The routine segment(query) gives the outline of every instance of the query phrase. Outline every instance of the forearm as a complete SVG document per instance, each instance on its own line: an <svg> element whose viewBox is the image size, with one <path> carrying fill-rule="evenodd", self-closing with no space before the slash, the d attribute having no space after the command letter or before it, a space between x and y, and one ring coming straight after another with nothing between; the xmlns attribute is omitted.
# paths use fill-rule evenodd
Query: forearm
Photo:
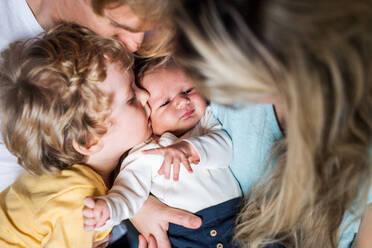
<svg viewBox="0 0 372 248"><path fill-rule="evenodd" d="M200 158L200 165L202 166L218 168L227 168L230 162L232 154L232 142L227 134L224 130L220 129L221 130L214 130L205 135L184 140L191 144L197 152Z"/></svg>
<svg viewBox="0 0 372 248"><path fill-rule="evenodd" d="M147 199L150 192L151 182L151 168L146 164L136 165L132 164L120 172L115 180L113 187L111 188L106 196L98 197L101 199L105 200L110 209L110 220L114 225L119 224L122 220L126 219L131 218L135 215L142 206L146 199Z"/></svg>

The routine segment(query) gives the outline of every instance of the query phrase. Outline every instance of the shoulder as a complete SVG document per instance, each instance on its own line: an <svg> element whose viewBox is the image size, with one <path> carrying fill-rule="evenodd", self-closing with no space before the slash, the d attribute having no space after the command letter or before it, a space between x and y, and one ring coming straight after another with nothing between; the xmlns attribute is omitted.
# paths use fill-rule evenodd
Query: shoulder
<svg viewBox="0 0 372 248"><path fill-rule="evenodd" d="M269 104L254 104L245 106L233 107L212 103L211 106L214 116L220 121L222 125L228 132L230 134L234 132L238 133L240 135L245 132L253 133L254 134L263 132L274 136L275 140L282 139L283 135L279 127L278 121L277 121L273 105Z"/></svg>
<svg viewBox="0 0 372 248"><path fill-rule="evenodd" d="M148 154L144 154L143 151L146 150L158 148L164 146L164 141L162 141L163 136L158 138L153 137L149 140L138 145L132 148L128 154L125 158L122 163L123 168L130 164L146 164L150 163L153 164L154 160L154 159L158 160L163 158L159 155Z"/></svg>
<svg viewBox="0 0 372 248"><path fill-rule="evenodd" d="M62 219L65 221L69 219L77 221L82 217L81 213L83 206L83 200L89 196L96 196L105 194L107 189L102 180L93 170L86 166L82 165L75 165L70 169L65 170L59 173L38 176L25 173L20 176L17 181L1 194L1 199L7 207L7 213L15 218L26 218L21 216L22 213L27 213L27 219L33 223L39 229L47 229L51 223L53 225Z"/></svg>
<svg viewBox="0 0 372 248"><path fill-rule="evenodd" d="M58 201L62 199L68 200L70 198L71 201L85 198L86 196L103 195L107 190L107 189L101 177L89 167L84 165L75 165L68 169L64 170L54 174L49 174L38 176L26 173L22 174L12 186L13 191L26 201L31 200L35 205L42 204L49 204L54 201Z"/></svg>
<svg viewBox="0 0 372 248"><path fill-rule="evenodd" d="M142 151L161 147L159 141L159 139L154 137L151 137L150 139L132 148L125 159L126 160L129 158L135 158L142 157L143 155Z"/></svg>

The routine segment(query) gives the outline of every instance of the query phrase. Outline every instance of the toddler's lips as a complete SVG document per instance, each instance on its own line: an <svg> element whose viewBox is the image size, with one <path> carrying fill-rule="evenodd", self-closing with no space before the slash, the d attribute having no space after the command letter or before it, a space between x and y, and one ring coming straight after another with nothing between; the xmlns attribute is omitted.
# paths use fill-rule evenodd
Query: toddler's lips
<svg viewBox="0 0 372 248"><path fill-rule="evenodd" d="M191 109L193 110L190 110L185 113L181 116L181 119L186 119L190 117L194 114L195 110L196 109Z"/></svg>

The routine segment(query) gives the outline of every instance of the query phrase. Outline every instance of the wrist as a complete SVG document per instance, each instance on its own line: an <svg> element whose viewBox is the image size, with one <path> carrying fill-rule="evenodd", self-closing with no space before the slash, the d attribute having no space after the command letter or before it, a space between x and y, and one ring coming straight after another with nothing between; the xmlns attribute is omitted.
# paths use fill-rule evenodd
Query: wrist
<svg viewBox="0 0 372 248"><path fill-rule="evenodd" d="M184 146L182 147L186 148L184 152L186 153L190 160L191 159L193 161L200 161L200 157L197 151L191 142L187 141L188 140L183 140Z"/></svg>

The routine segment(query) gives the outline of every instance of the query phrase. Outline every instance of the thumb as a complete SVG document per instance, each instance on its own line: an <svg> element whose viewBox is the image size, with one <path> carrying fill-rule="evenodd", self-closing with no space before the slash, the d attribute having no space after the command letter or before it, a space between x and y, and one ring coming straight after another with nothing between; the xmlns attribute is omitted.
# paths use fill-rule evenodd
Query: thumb
<svg viewBox="0 0 372 248"><path fill-rule="evenodd" d="M84 199L84 206L88 207L89 208L94 208L95 206L95 201L92 197L88 197Z"/></svg>
<svg viewBox="0 0 372 248"><path fill-rule="evenodd" d="M168 217L168 221L175 224L180 225L186 228L195 229L199 228L202 224L202 222L201 218L193 214L183 210L177 209L172 209L170 214Z"/></svg>
<svg viewBox="0 0 372 248"><path fill-rule="evenodd" d="M200 162L200 158L198 156L192 155L189 157L189 162L193 164L198 164Z"/></svg>

